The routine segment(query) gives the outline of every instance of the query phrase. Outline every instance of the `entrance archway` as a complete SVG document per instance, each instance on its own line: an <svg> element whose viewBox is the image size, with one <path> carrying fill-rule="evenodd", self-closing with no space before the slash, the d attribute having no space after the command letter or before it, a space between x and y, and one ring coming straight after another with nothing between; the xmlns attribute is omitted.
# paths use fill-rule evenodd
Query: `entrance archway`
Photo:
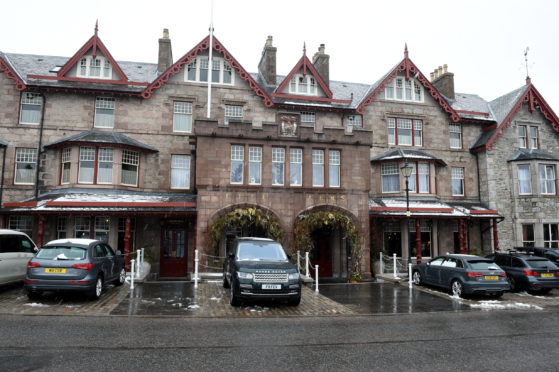
<svg viewBox="0 0 559 372"><path fill-rule="evenodd" d="M361 270L362 253L358 230L353 217L350 213L344 210L329 207L324 209L315 209L301 213L296 219L294 224L295 242L296 249L303 252L308 252L312 262L319 265L319 277L345 280L349 277L361 278Z"/></svg>

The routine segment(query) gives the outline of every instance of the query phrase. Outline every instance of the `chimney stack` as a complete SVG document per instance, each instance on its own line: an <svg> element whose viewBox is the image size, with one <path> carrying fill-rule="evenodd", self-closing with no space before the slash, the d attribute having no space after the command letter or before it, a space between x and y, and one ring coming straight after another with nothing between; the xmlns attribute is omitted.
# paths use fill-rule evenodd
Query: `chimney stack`
<svg viewBox="0 0 559 372"><path fill-rule="evenodd" d="M444 64L443 66L440 66L436 69L430 74L431 79L431 83L439 90L439 92L448 98L455 99L454 80L454 74L448 71L448 65Z"/></svg>
<svg viewBox="0 0 559 372"><path fill-rule="evenodd" d="M318 72L325 83L329 86L329 55L325 54L325 44L320 44L320 47L318 48L318 52L315 53L312 61L314 66Z"/></svg>
<svg viewBox="0 0 559 372"><path fill-rule="evenodd" d="M277 48L273 46L273 40L272 36L268 36L264 48L262 52L262 56L258 66L259 73L261 74L265 81L269 85L276 85L276 56Z"/></svg>
<svg viewBox="0 0 559 372"><path fill-rule="evenodd" d="M158 74L162 73L173 64L171 41L169 37L169 32L166 27L163 31L163 37L159 39L158 65L157 70Z"/></svg>

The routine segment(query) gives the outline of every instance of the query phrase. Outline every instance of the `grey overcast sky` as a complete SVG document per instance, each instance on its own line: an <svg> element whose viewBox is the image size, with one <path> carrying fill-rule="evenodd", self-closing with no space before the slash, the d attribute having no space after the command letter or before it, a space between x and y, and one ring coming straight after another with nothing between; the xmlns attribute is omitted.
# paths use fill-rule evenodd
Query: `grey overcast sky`
<svg viewBox="0 0 559 372"><path fill-rule="evenodd" d="M526 75L523 51L529 46L528 67L532 82L555 111L559 115L559 95L553 89L559 86L559 76L553 67L557 65L559 50L557 43L559 36L559 0L401 0L397 1L321 0L214 0L214 34L249 72L255 73L267 35L272 35L277 49L277 73L286 75L299 59L306 41L308 57L312 56L322 42L326 45L326 53L330 55L330 79L372 84L403 58L404 44L408 44L410 57L426 77L439 65L446 64L455 75L456 92L477 94L487 100L492 100L524 85ZM3 3L0 27L0 50L4 52L66 56L71 57L93 34L95 21L99 20L99 35L116 60L157 63L158 41L164 28L169 28L175 61L181 57L207 35L210 19L210 0L159 1L137 0L96 0L87 2L71 0L26 0Z"/></svg>

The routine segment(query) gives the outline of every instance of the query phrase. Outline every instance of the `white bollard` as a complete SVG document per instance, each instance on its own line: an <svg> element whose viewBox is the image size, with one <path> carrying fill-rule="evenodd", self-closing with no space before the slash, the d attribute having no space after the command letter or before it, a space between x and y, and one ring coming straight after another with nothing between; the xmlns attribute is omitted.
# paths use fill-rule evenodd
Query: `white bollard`
<svg viewBox="0 0 559 372"><path fill-rule="evenodd" d="M305 265L306 267L305 272L306 270L305 277L309 278L310 265L309 258L309 252L306 252L305 255L306 264Z"/></svg>
<svg viewBox="0 0 559 372"><path fill-rule="evenodd" d="M143 266L145 259L145 249L143 248L141 248L141 258L140 273L143 273Z"/></svg>
<svg viewBox="0 0 559 372"><path fill-rule="evenodd" d="M410 288L412 288L412 265L410 262L408 265L409 287Z"/></svg>
<svg viewBox="0 0 559 372"><path fill-rule="evenodd" d="M195 251L195 270L194 279L195 285L194 283L194 288L198 288L198 279L199 261L199 254L197 248Z"/></svg>
<svg viewBox="0 0 559 372"><path fill-rule="evenodd" d="M383 253L381 252L379 252L379 268L380 274L383 274L384 272L383 255Z"/></svg>
<svg viewBox="0 0 559 372"><path fill-rule="evenodd" d="M140 278L141 261L140 252L139 250L135 252L137 252L136 271L136 278Z"/></svg>
<svg viewBox="0 0 559 372"><path fill-rule="evenodd" d="M315 288L315 292L318 293L319 291L319 286L318 275L318 271L319 265L315 265L315 276L316 280L315 278L316 283Z"/></svg>
<svg viewBox="0 0 559 372"><path fill-rule="evenodd" d="M397 256L395 252L393 255L393 275L396 280L397 277Z"/></svg>
<svg viewBox="0 0 559 372"><path fill-rule="evenodd" d="M131 261L130 282L130 289L133 290L134 288L134 277L135 265L135 261L133 258ZM131 294L132 296L132 293Z"/></svg>

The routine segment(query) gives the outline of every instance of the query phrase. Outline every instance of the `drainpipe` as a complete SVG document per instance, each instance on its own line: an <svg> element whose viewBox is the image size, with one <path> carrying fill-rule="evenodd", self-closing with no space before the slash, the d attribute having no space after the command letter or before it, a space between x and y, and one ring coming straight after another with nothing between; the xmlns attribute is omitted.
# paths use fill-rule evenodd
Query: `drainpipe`
<svg viewBox="0 0 559 372"><path fill-rule="evenodd" d="M46 98L44 94L41 94L42 100L43 100L42 104L42 108L40 124L38 149L37 156L36 170L35 191L35 199L39 198L38 197L39 191L39 174L40 156L42 152L42 138L44 126L44 119L46 103Z"/></svg>
<svg viewBox="0 0 559 372"><path fill-rule="evenodd" d="M2 205L2 199L4 183L5 166L6 160L6 155L7 147L3 147L2 169L2 172L0 176L0 209Z"/></svg>

